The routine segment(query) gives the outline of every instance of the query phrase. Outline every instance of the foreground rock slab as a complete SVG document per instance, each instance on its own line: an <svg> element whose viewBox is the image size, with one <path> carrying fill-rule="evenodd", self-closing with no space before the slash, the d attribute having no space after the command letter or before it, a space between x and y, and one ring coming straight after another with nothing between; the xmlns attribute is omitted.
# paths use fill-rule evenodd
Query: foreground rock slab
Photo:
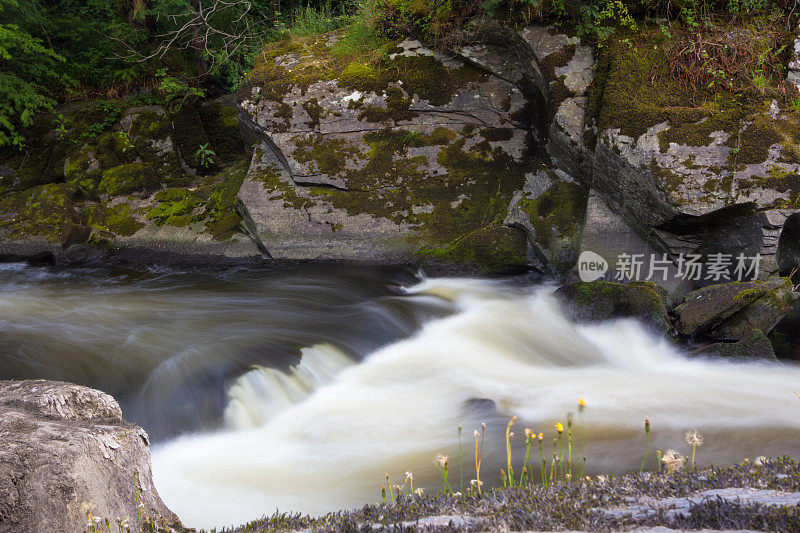
<svg viewBox="0 0 800 533"><path fill-rule="evenodd" d="M117 528L117 519L126 520L135 531L137 524L137 503L141 505L140 515L164 527L180 525L178 519L161 500L153 485L150 462L149 437L143 429L124 420L119 405L111 396L96 390L61 382L35 381L0 381L0 532L83 532L92 517L110 522L112 529Z"/></svg>

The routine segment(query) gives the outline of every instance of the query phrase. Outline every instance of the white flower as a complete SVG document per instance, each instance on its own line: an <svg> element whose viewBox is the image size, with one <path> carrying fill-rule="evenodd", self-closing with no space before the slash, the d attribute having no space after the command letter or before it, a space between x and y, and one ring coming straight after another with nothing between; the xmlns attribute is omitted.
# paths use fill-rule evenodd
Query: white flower
<svg viewBox="0 0 800 533"><path fill-rule="evenodd" d="M405 480L408 481L413 481L413 475L411 472L407 471L404 475L405 475Z"/></svg>
<svg viewBox="0 0 800 533"><path fill-rule="evenodd" d="M756 457L753 462L754 465L759 466L763 465L767 460L768 459L764 456L758 456L760 457Z"/></svg>
<svg viewBox="0 0 800 533"><path fill-rule="evenodd" d="M470 485L477 488L482 486L483 484L483 482L476 479L472 479L470 482Z"/></svg>
<svg viewBox="0 0 800 533"><path fill-rule="evenodd" d="M460 492L454 492L452 496L457 498L462 496L462 493Z"/></svg>
<svg viewBox="0 0 800 533"><path fill-rule="evenodd" d="M680 471L683 467L686 459L684 457L674 450L668 450L662 457L661 461L664 465L668 472L673 472Z"/></svg>
<svg viewBox="0 0 800 533"><path fill-rule="evenodd" d="M685 434L686 442L691 446L703 446L703 439L701 435L695 430L694 432L688 433Z"/></svg>
<svg viewBox="0 0 800 533"><path fill-rule="evenodd" d="M419 497L420 496L422 496L423 492L424 492L422 488L419 488L414 491L414 494Z"/></svg>
<svg viewBox="0 0 800 533"><path fill-rule="evenodd" d="M475 439L477 439L481 436L480 435L477 429L474 430L474 435Z"/></svg>
<svg viewBox="0 0 800 533"><path fill-rule="evenodd" d="M438 466L442 468L447 468L448 464L448 457L444 455L440 454L439 454L435 457L435 461Z"/></svg>

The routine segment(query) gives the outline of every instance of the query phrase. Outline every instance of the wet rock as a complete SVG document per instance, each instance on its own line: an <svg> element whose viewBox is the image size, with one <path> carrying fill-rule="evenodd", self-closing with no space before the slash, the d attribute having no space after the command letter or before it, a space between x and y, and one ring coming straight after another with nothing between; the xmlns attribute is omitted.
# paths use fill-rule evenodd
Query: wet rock
<svg viewBox="0 0 800 533"><path fill-rule="evenodd" d="M542 271L562 276L566 275L576 262L586 215L588 193L587 189L561 170L548 169L526 174L523 189L515 193L511 201L504 223L509 226L518 227L525 230L529 240L529 250L528 261Z"/></svg>
<svg viewBox="0 0 800 533"><path fill-rule="evenodd" d="M706 334L714 338L734 340L744 338L755 328L767 333L792 309L789 304L794 298L791 285L787 280L764 282L737 282L707 286L687 294L683 302L675 308L676 320L676 329L679 334L690 337Z"/></svg>
<svg viewBox="0 0 800 533"><path fill-rule="evenodd" d="M796 284L800 279L800 242L800 213L793 213L787 217L782 227L777 247L777 252L778 272L780 276L791 276Z"/></svg>
<svg viewBox="0 0 800 533"><path fill-rule="evenodd" d="M793 181L800 168L793 154L793 134L800 120L795 112L780 109L776 102L751 103L745 106L723 99L718 104L718 112L710 113L691 104L685 91L671 82L653 85L650 76L669 68L660 46L641 46L630 49L619 43L606 51L602 80L594 86L591 125L585 128L587 133L597 132L594 148L593 183L611 209L616 212L657 251L675 254L722 250L732 255L760 253L765 257L760 269L762 276L775 270L774 259L779 229L785 218L796 207L797 197Z"/></svg>
<svg viewBox="0 0 800 533"><path fill-rule="evenodd" d="M88 517L109 519L114 529L118 517L137 528L137 492L146 518L163 526L179 524L177 517L163 504L153 485L150 463L149 439L144 430L123 420L119 405L111 396L96 390L66 383L38 381L0 381L0 529L19 532L85 531Z"/></svg>
<svg viewBox="0 0 800 533"><path fill-rule="evenodd" d="M376 262L421 261L473 264L489 270L526 263L527 239L523 229L503 225L514 193L521 190L538 132L536 109L544 106L534 79L537 72L533 63L516 70L507 46L524 46L510 41L502 45L476 32L455 55L434 51L411 39L399 42L379 64L365 64L360 57L338 57L331 52L340 37L336 34L321 36L299 50L291 40L271 46L252 74L252 85L239 97L247 136L254 144L253 160L239 196L255 224L256 235L273 257L292 259L331 259ZM529 50L521 49L519 57L532 57Z"/></svg>
<svg viewBox="0 0 800 533"><path fill-rule="evenodd" d="M664 289L651 282L633 282L625 284L599 280L591 282L577 282L559 289L556 293L566 302L567 310L575 321L590 322L621 318L636 318L664 334L672 329L670 322L668 307L670 302L669 296Z"/></svg>
<svg viewBox="0 0 800 533"><path fill-rule="evenodd" d="M588 102L587 93L594 78L595 60L591 47L582 45L579 38L566 35L551 26L527 26L520 31L520 35L535 53L548 83L548 135L547 150L555 166L586 184L590 182L591 166L591 153L584 145L585 120Z"/></svg>
<svg viewBox="0 0 800 533"><path fill-rule="evenodd" d="M710 344L697 349L690 353L691 356L702 356L719 357L737 359L747 359L756 360L760 359L773 361L777 359L776 355L771 342L764 334L761 330L752 330L749 336L735 342L722 342Z"/></svg>

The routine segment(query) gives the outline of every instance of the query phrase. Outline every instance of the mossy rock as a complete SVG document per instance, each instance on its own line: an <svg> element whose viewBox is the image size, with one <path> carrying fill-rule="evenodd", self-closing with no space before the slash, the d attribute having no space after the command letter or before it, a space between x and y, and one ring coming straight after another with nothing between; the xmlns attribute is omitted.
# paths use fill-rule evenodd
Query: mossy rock
<svg viewBox="0 0 800 533"><path fill-rule="evenodd" d="M6 233L6 238L12 240L40 236L54 243L64 243L70 235L75 240L76 229L81 228L81 220L74 201L75 189L65 184L46 184L30 188L25 191L0 198L0 226Z"/></svg>
<svg viewBox="0 0 800 533"><path fill-rule="evenodd" d="M122 165L103 171L99 186L99 190L104 193L114 196L119 195L125 195L133 193L150 191L158 188L160 184L160 180L156 171L151 164L140 162L134 162L128 164Z"/></svg>
<svg viewBox="0 0 800 533"><path fill-rule="evenodd" d="M116 236L129 236L135 234L138 230L143 228L146 225L135 218L135 213L129 204L122 203L111 206L104 204L93 204L86 207L83 212L83 216L87 221L88 225L95 230L95 235L101 234L105 234L111 237Z"/></svg>
<svg viewBox="0 0 800 533"><path fill-rule="evenodd" d="M752 335L755 330L768 334L792 309L792 305L795 300L792 289L792 282L786 278L782 285L775 286L768 291L751 302L744 308L728 318L708 332L708 336L715 339L730 341L745 339ZM743 291L734 298L749 299L748 291Z"/></svg>
<svg viewBox="0 0 800 533"><path fill-rule="evenodd" d="M760 329L755 329L750 331L738 341L729 343L723 342L716 343L704 346L691 352L690 355L694 357L719 357L727 359L742 360L756 360L777 361L776 353L770 340Z"/></svg>
<svg viewBox="0 0 800 533"><path fill-rule="evenodd" d="M238 118L239 113L237 108L233 107L222 106L219 102L212 102L201 105L198 110L206 135L215 154L221 164L229 164L241 158L245 153L245 147L240 132Z"/></svg>
<svg viewBox="0 0 800 533"><path fill-rule="evenodd" d="M717 338L728 339L739 339L751 329L761 329L768 333L779 319L792 310L786 302L791 290L790 282L784 280L765 282L759 281L726 283L707 286L687 294L682 302L675 310L677 331L682 335L692 337L716 331ZM758 302L749 312L746 308ZM772 319L779 314L777 320Z"/></svg>
<svg viewBox="0 0 800 533"><path fill-rule="evenodd" d="M199 172L206 174L218 168L216 164L205 165L201 165L201 161L198 155L198 150L203 146L210 147L210 142L205 129L196 105L184 105L174 117L173 121L175 128L175 140L180 152L181 157L189 167Z"/></svg>
<svg viewBox="0 0 800 533"><path fill-rule="evenodd" d="M488 270L526 264L525 234L518 229L502 227L512 198L523 186L526 172L533 161L533 115L521 90L510 82L457 58L429 50L412 41L389 42L373 53L337 53L334 34L311 39L289 40L269 46L250 77L251 85L240 94L241 108L259 137L269 141L256 147L243 201L275 257L303 258L324 256L338 259L396 261L440 261L469 264Z"/></svg>
<svg viewBox="0 0 800 533"><path fill-rule="evenodd" d="M194 192L184 188L170 188L158 192L154 197L155 201L159 203L147 213L146 218L153 221L158 226L168 225L176 227L182 227L199 220L194 211L203 204L203 200Z"/></svg>
<svg viewBox="0 0 800 533"><path fill-rule="evenodd" d="M575 320L586 322L602 321L623 318L636 318L663 334L672 330L666 296L661 288L650 282L635 282L623 284L599 280L591 282L576 282L561 288L555 293L565 301L568 311Z"/></svg>
<svg viewBox="0 0 800 533"><path fill-rule="evenodd" d="M526 264L527 244L525 233L517 229L494 225L489 227L480 229L444 246L423 251L424 255L434 260L455 263L481 265L485 271L494 271L520 267Z"/></svg>
<svg viewBox="0 0 800 533"><path fill-rule="evenodd" d="M247 173L249 160L240 160L239 162L221 172L210 181L210 193L205 205L203 213L205 220L206 231L211 234L214 240L221 241L229 240L241 230L242 218L237 209L238 205L238 194Z"/></svg>

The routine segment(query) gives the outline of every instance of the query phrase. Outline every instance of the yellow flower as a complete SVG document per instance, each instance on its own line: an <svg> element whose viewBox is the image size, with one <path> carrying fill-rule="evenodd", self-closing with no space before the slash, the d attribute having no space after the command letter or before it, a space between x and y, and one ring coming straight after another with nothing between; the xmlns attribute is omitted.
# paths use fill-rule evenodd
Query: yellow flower
<svg viewBox="0 0 800 533"><path fill-rule="evenodd" d="M578 405L579 409L583 409L585 407L586 403L584 399L585 398L579 398L578 401Z"/></svg>
<svg viewBox="0 0 800 533"><path fill-rule="evenodd" d="M544 434L540 432L538 435L538 441L541 442L543 441L544 435Z"/></svg>
<svg viewBox="0 0 800 533"><path fill-rule="evenodd" d="M559 422L555 424L555 428L557 432L562 433L564 428L563 429L563 424Z"/></svg>

